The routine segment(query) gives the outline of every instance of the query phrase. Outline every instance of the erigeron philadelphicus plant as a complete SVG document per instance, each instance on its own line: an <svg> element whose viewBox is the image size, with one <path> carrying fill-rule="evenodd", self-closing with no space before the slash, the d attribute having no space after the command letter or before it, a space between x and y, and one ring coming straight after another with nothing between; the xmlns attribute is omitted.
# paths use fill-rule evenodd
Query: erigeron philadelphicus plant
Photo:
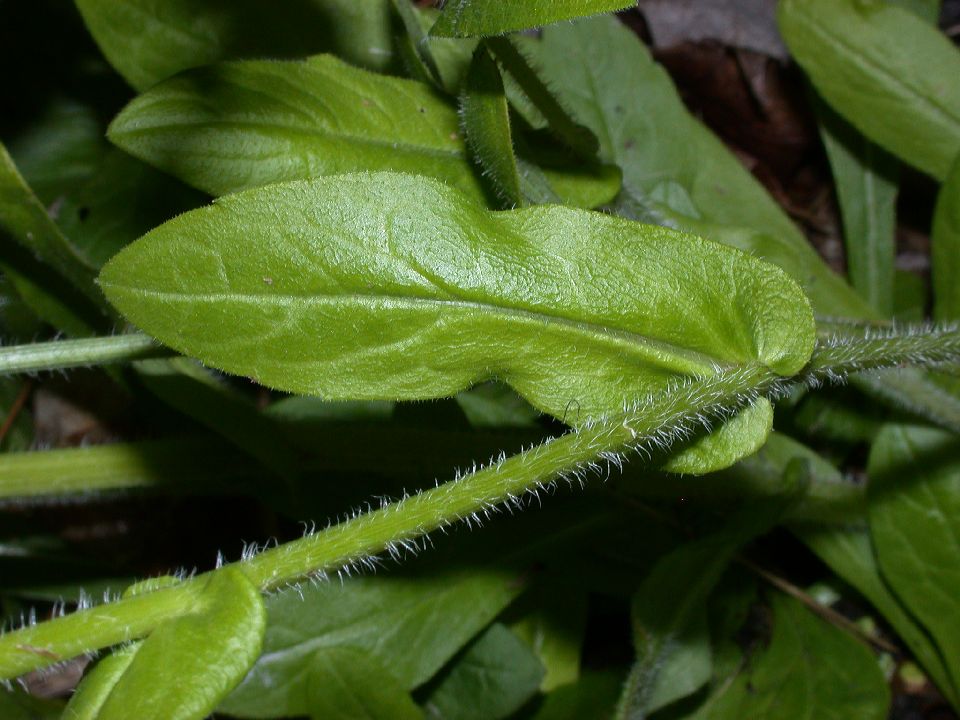
<svg viewBox="0 0 960 720"><path fill-rule="evenodd" d="M122 362L146 386L160 374L205 399L210 377L192 360L272 389L332 401L414 401L456 396L472 418L480 400L506 418L520 405L512 394L469 389L494 380L564 429L446 480L379 501L304 537L268 547L247 544L240 558L199 573L144 580L104 603L12 629L0 638L0 674L10 680L83 654L99 657L63 711L72 718L202 718L215 710L243 717L350 717L349 697L363 697L368 717L466 717L464 706L493 700L466 692L471 663L502 662L515 699L489 717L506 717L538 694L546 709L557 692L593 698L620 718L642 717L684 698L715 718L753 716L750 703L817 674L813 667L769 683L763 668L807 652L857 669L858 682L828 684L831 707L856 707L860 717L884 717L888 700L885 681L857 632L830 628L778 595L771 646L753 670L720 662L728 647L708 633L707 611L725 591L722 578L744 544L784 522L889 622L949 703L960 696L948 610L907 589L892 568L904 517L800 443L772 432L775 402L789 415L809 390L851 378L856 391L927 425L892 425L871 435L870 474L886 478L903 445L931 444L943 451L960 425L954 382L919 368L954 368L960 352L955 266L960 235L960 180L952 163L960 150L960 60L954 47L923 19L881 3L786 0L779 9L782 34L822 99L820 124L838 187L853 288L829 269L765 192L686 110L641 43L614 17L577 18L622 9L623 1L583 0L528 5L455 0L438 17L404 2L316 3L353 32L295 41L301 11L274 9L259 25L279 28L247 47L220 20L214 3L171 3L167 14L98 0L77 0L84 22L113 67L139 92L110 123L108 139L135 159L217 199L156 225L131 244L121 233L111 253L96 252L54 221L4 149L0 191L4 230L37 260L1 259L15 289L38 318L75 338L4 347L0 364L7 374ZM298 626L279 612L291 594L336 593L325 580L367 573L424 549L433 534L523 509L560 483L578 486L619 474L625 463L668 473L695 494L724 483L751 501L705 537L673 544L631 589L636 662L608 691L580 676L577 645L562 658L544 649L559 636L524 646L522 625L491 624L520 592L500 585L488 609L418 653L392 652L382 637L403 632L373 623L369 638L340 642ZM892 178L886 163L907 162L943 182L934 225L935 323L895 324ZM222 434L289 480L295 475L284 442L250 440L266 427L262 415L242 414ZM6 499L134 488L141 482L103 471L80 484L12 482L0 489ZM284 632L311 651L291 660ZM440 593L424 579L410 593ZM949 597L949 577L929 581ZM236 17L263 11L241 2ZM842 29L842 42L830 41L825 28ZM643 498L643 479L624 485ZM540 36L516 33L545 25Z"/></svg>

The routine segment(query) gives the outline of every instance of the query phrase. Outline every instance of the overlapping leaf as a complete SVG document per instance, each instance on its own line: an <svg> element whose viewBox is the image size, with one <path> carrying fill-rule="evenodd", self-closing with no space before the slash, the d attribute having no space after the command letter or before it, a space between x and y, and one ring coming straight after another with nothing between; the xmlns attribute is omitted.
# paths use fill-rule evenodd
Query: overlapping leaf
<svg viewBox="0 0 960 720"><path fill-rule="evenodd" d="M937 319L951 321L960 319L960 154L957 159L939 193L935 210L931 241L932 276L934 291L934 314Z"/></svg>
<svg viewBox="0 0 960 720"><path fill-rule="evenodd" d="M786 0L779 5L779 25L785 41L822 96L863 134L910 164L942 180L960 149L960 52L939 30L910 12L882 0Z"/></svg>
<svg viewBox="0 0 960 720"><path fill-rule="evenodd" d="M814 328L808 304L799 288L777 268L722 246L665 229L594 213L547 205L493 214L453 189L425 178L392 174L362 174L277 185L231 196L165 224L113 258L99 279L110 300L135 323L173 347L210 364L276 387L331 398L421 398L448 395L491 376L503 378L540 408L571 423L619 409L686 376L714 372L716 368L761 363L785 375L800 370L812 350Z"/></svg>

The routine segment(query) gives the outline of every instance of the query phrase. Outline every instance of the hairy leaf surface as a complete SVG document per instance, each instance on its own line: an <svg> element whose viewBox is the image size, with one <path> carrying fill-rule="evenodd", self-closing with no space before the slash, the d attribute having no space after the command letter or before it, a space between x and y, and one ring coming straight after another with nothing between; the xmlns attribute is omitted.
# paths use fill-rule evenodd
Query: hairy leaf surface
<svg viewBox="0 0 960 720"><path fill-rule="evenodd" d="M527 0L523 2L504 2L500 0L448 0L439 19L431 31L434 36L463 37L496 35L589 15L593 15L621 10L634 3L629 0Z"/></svg>
<svg viewBox="0 0 960 720"><path fill-rule="evenodd" d="M942 181L960 148L960 52L939 30L910 12L881 0L785 0L778 7L780 29L793 55L829 104L868 137L905 161Z"/></svg>
<svg viewBox="0 0 960 720"><path fill-rule="evenodd" d="M449 395L486 378L503 378L538 407L572 424L660 391L681 378L744 364L761 363L786 376L800 370L812 351L815 325L802 291L779 269L726 247L663 228L559 206L539 206L497 213L488 211L451 188L425 178L392 174L358 174L271 186L228 197L166 223L117 255L100 274L105 293L133 322L171 346L212 365L284 389L331 398L423 398Z"/></svg>
<svg viewBox="0 0 960 720"><path fill-rule="evenodd" d="M334 52L351 63L374 70L387 70L393 63L388 0L311 0L264 3L257 0L165 0L161 4L150 0L126 0L120 3L109 0L75 0L87 27L111 64L135 89L142 90L183 70L227 59L247 57L294 57L321 52Z"/></svg>

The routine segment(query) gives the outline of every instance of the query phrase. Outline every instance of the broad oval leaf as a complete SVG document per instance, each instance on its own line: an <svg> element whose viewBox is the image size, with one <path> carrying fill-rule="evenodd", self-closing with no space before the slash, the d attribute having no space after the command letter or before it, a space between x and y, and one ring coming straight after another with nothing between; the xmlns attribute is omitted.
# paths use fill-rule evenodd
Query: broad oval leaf
<svg viewBox="0 0 960 720"><path fill-rule="evenodd" d="M465 37L497 35L590 15L594 15L621 10L635 3L630 0L537 0L521 2L505 2L501 0L448 0L440 17L431 30L432 35L444 37Z"/></svg>
<svg viewBox="0 0 960 720"><path fill-rule="evenodd" d="M441 179L477 197L485 196L466 154L460 134L456 111L428 86L418 82L379 75L350 66L334 57L323 55L300 61L240 61L207 66L176 76L134 99L112 122L107 132L111 141L128 152L210 194L219 195L281 181L360 170L391 170L422 174Z"/></svg>
<svg viewBox="0 0 960 720"><path fill-rule="evenodd" d="M87 27L111 65L136 89L142 90L183 70L227 59L247 57L295 57L321 52L334 52L351 63L375 70L387 70L393 63L389 0L309 0L279 4L250 0L167 0L161 3L150 0L75 0Z"/></svg>
<svg viewBox="0 0 960 720"><path fill-rule="evenodd" d="M212 574L200 594L199 606L195 611L161 625L144 640L108 657L84 680L70 704L66 717L94 720L125 720L132 717L141 720L200 720L210 714L221 699L241 681L260 654L266 623L266 611L259 590L238 570L227 567ZM152 586L169 584L164 578Z"/></svg>
<svg viewBox="0 0 960 720"><path fill-rule="evenodd" d="M815 323L801 289L778 268L729 248L671 230L559 206L540 206L491 213L456 190L428 178L381 173L348 175L275 185L230 196L162 225L115 256L99 278L108 298L132 321L170 346L209 364L290 391L332 398L425 398L449 395L483 379L502 378L542 410L573 424L661 391L682 377L714 373L718 368L760 363L785 376L799 371L812 353Z"/></svg>
<svg viewBox="0 0 960 720"><path fill-rule="evenodd" d="M960 53L940 31L910 12L880 0L786 0L779 5L779 25L785 41L822 96L867 137L914 166L942 180L960 149Z"/></svg>

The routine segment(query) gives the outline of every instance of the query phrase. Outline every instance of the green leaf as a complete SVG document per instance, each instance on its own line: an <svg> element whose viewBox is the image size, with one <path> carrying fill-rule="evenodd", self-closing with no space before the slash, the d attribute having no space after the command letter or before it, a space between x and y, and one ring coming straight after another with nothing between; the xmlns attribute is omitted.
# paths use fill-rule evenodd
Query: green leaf
<svg viewBox="0 0 960 720"><path fill-rule="evenodd" d="M804 525L794 525L792 530L821 558L833 572L863 595L893 628L942 693L955 707L960 706L960 696L953 685L941 655L928 634L894 594L881 576L868 529L864 526Z"/></svg>
<svg viewBox="0 0 960 720"><path fill-rule="evenodd" d="M931 241L932 278L934 293L934 316L939 320L951 321L960 319L960 156L959 154L945 182L940 189L935 209Z"/></svg>
<svg viewBox="0 0 960 720"><path fill-rule="evenodd" d="M194 611L160 626L142 642L109 658L91 673L71 703L79 720L107 720L132 718L174 720L200 720L213 711L220 699L241 681L260 653L266 618L263 601L258 589L236 569L224 568L211 576L200 595L201 603Z"/></svg>
<svg viewBox="0 0 960 720"><path fill-rule="evenodd" d="M895 206L898 187L898 163L882 149L864 137L831 109L820 103L818 110L821 134L833 174L842 217L848 272L852 285L877 310L885 317L893 315L895 242Z"/></svg>
<svg viewBox="0 0 960 720"><path fill-rule="evenodd" d="M940 15L941 5L941 0L885 0L890 4L900 7L911 12L932 25L936 25Z"/></svg>
<svg viewBox="0 0 960 720"><path fill-rule="evenodd" d="M0 264L24 298L42 318L72 334L87 334L96 327L106 327L107 317L103 310L103 301L94 284L95 269L85 261L63 235L21 176L5 148L0 144L0 239Z"/></svg>
<svg viewBox="0 0 960 720"><path fill-rule="evenodd" d="M484 45L480 45L474 54L460 97L460 112L464 134L472 155L483 170L483 174L490 182L498 197L509 207L526 205L529 196L525 193L514 153L508 106L500 70Z"/></svg>
<svg viewBox="0 0 960 720"><path fill-rule="evenodd" d="M266 599L269 617L263 654L240 686L221 704L219 711L245 718L262 718L309 714L309 686L316 650L346 646L370 652L407 691L431 678L447 661L521 592L523 586L512 573L491 569L476 569L459 573L446 572L415 577L391 576L357 578L344 583L330 582L274 594Z"/></svg>
<svg viewBox="0 0 960 720"><path fill-rule="evenodd" d="M602 672L594 672L585 673L576 683L563 685L547 695L546 699L530 720L610 720L622 685L622 677L617 673L608 671Z"/></svg>
<svg viewBox="0 0 960 720"><path fill-rule="evenodd" d="M666 229L558 206L539 206L497 213L487 211L453 189L430 179L384 173L343 176L273 186L231 196L166 223L112 259L99 279L110 300L134 322L169 345L213 365L278 388L330 398L355 399L440 397L494 376L504 380L540 409L573 423L613 410L693 374L714 373L717 368L760 363L784 375L796 372L807 362L813 346L814 325L803 292L777 268L725 247Z"/></svg>
<svg viewBox="0 0 960 720"><path fill-rule="evenodd" d="M780 30L791 52L827 102L864 135L908 163L941 180L945 178L960 146L960 52L940 31L912 13L879 0L783 0L778 9Z"/></svg>
<svg viewBox="0 0 960 720"><path fill-rule="evenodd" d="M541 663L545 672L539 687L541 691L547 693L562 685L577 681L580 671L580 656L586 627L588 598L586 592L576 592L557 583L544 585L536 597L536 607L511 627L512 631L529 645Z"/></svg>
<svg viewBox="0 0 960 720"><path fill-rule="evenodd" d="M870 527L881 574L908 611L924 625L940 650L956 691L960 688L960 569L956 561L960 551L960 447L954 434L926 428L906 426L889 426L882 430L872 448L869 464Z"/></svg>
<svg viewBox="0 0 960 720"><path fill-rule="evenodd" d="M502 624L496 623L468 647L465 651L438 680L436 685L424 703L427 717L445 720L500 720L511 715L536 694L544 673L544 668L528 646Z"/></svg>
<svg viewBox="0 0 960 720"><path fill-rule="evenodd" d="M158 85L132 101L109 126L108 138L126 151L208 193L218 195L286 180L362 170L392 170L428 175L447 182L476 197L486 197L466 155L455 110L422 83L379 75L355 68L331 56L319 56L300 61L280 62L252 61L225 63L190 71Z"/></svg>
<svg viewBox="0 0 960 720"><path fill-rule="evenodd" d="M654 60L635 34L614 18L599 18L545 28L542 42L528 41L521 46L542 71L543 78L578 121L591 129L600 141L600 159L621 166L625 191L644 197L656 195L658 190L675 184L684 190L702 219L687 216L681 220L700 223L699 229L683 226L708 238L741 247L779 265L804 287L819 314L857 316L868 309L863 301L829 269L773 199L723 144L688 112L667 73ZM749 229L731 235L718 226Z"/></svg>
<svg viewBox="0 0 960 720"><path fill-rule="evenodd" d="M109 0L75 0L85 22L107 59L134 88L143 90L183 70L224 60L248 57L295 57L322 52L333 52L349 62L374 70L386 70L392 66L392 48L388 0L317 0L266 5L256 0L234 0L226 4L218 0L167 0L159 5L149 0L128 0L120 4Z"/></svg>
<svg viewBox="0 0 960 720"><path fill-rule="evenodd" d="M626 682L616 715L619 720L638 720L666 705L693 693L709 681L712 671L710 638L706 620L707 599L735 554L744 543L768 529L779 520L783 512L803 494L804 484L793 478L784 496L733 514L719 533L685 544L661 558L637 590L631 601L631 615L637 659Z"/></svg>
<svg viewBox="0 0 960 720"><path fill-rule="evenodd" d="M889 708L890 692L879 666L869 649L852 637L820 620L792 598L777 594L772 601L774 614L773 636L766 651L752 659L748 670L721 684L701 708L685 717L689 720L776 720L807 717L822 720L885 720Z"/></svg>
<svg viewBox="0 0 960 720"><path fill-rule="evenodd" d="M62 717L63 709L62 703L51 700L46 700L32 696L20 690L8 690L0 688L0 715L6 720L56 720Z"/></svg>
<svg viewBox="0 0 960 720"><path fill-rule="evenodd" d="M376 657L369 652L347 647L332 646L318 649L313 655L313 662L308 681L307 700L311 717L317 720L417 720L423 718L423 713L400 683Z"/></svg>
<svg viewBox="0 0 960 720"><path fill-rule="evenodd" d="M619 11L633 4L628 0L536 0L524 2L503 2L499 0L447 0L440 18L431 31L432 35L448 37L463 37L496 35L531 28L584 16Z"/></svg>

